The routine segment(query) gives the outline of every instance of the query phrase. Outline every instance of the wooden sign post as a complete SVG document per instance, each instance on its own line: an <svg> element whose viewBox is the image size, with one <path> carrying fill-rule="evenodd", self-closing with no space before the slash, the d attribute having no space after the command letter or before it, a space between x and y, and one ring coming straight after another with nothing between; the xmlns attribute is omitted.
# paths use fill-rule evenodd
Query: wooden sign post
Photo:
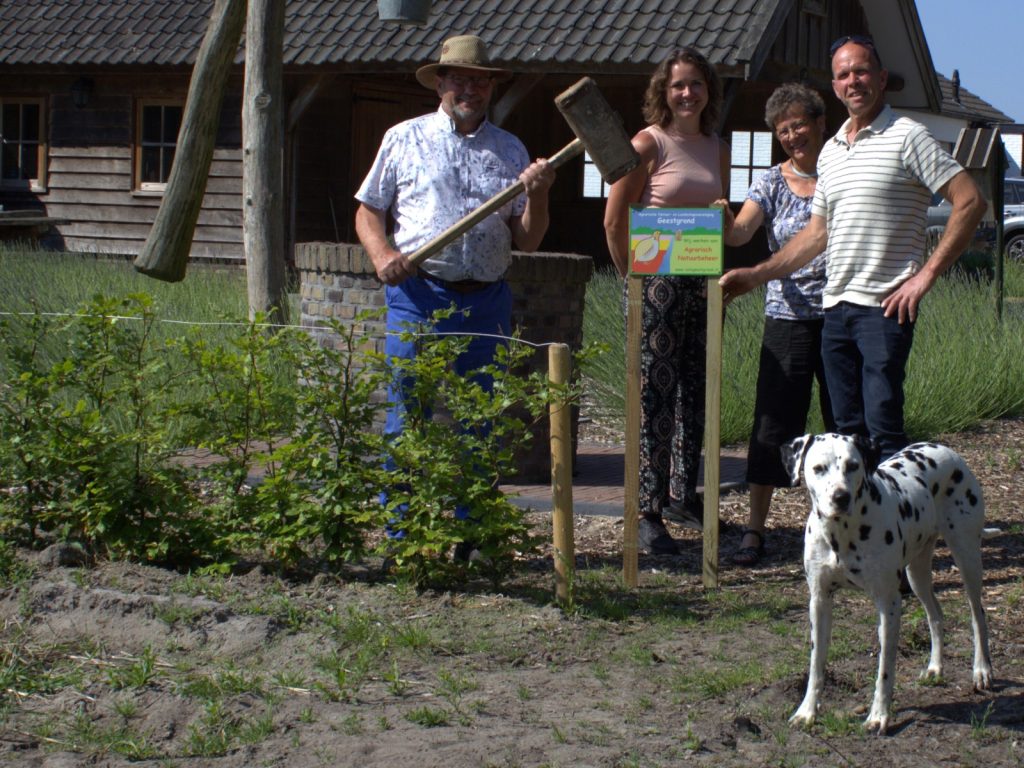
<svg viewBox="0 0 1024 768"><path fill-rule="evenodd" d="M722 212L720 208L693 209L643 208L633 207L630 213L630 272L627 279L626 368L626 399L623 558L623 581L630 588L638 585L639 456L641 373L643 278L648 275L708 276L705 429L703 552L703 582L706 588L718 587L718 540L721 364L722 356L722 292L717 280L723 269Z"/></svg>

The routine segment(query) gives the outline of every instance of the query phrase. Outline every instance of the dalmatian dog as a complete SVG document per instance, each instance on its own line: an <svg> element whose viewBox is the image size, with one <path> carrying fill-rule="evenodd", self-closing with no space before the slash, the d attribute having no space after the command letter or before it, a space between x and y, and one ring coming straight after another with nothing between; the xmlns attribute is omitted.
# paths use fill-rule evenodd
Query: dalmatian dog
<svg viewBox="0 0 1024 768"><path fill-rule="evenodd" d="M981 598L982 580L981 539L998 531L983 528L984 506L978 482L962 458L950 448L932 443L914 443L880 464L878 448L866 438L831 434L800 437L782 447L783 460L796 486L802 472L812 505L805 531L804 565L810 594L811 655L806 695L789 722L794 725L813 724L821 695L831 633L833 593L842 586L857 586L873 599L878 613L880 653L873 703L865 723L867 729L885 735L890 721L896 656L901 616L900 574L905 567L912 590L924 604L931 638L930 660L921 678L936 679L942 675L942 612L933 592L932 561L937 538L944 538L961 573L971 612L974 642L973 683L975 691L989 690L992 678L987 625Z"/></svg>

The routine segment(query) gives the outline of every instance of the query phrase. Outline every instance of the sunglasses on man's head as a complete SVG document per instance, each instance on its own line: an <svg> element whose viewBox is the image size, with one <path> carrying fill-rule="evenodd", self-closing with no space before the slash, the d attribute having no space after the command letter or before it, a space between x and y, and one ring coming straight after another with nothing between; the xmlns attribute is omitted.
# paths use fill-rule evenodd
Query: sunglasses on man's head
<svg viewBox="0 0 1024 768"><path fill-rule="evenodd" d="M841 37L832 43L829 50L829 57L834 56L837 50L848 43L854 43L871 49L881 67L881 59L872 37L868 35L858 34L854 34Z"/></svg>

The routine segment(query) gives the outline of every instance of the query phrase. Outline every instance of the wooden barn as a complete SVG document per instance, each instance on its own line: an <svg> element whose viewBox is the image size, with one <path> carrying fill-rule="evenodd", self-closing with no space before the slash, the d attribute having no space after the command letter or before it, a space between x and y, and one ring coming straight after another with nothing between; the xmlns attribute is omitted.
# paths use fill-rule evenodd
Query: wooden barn
<svg viewBox="0 0 1024 768"><path fill-rule="evenodd" d="M903 87L889 99L896 107L938 113L943 98L913 0L491 0L436 0L426 27L395 26L378 20L375 3L364 0L287 0L284 53L286 230L289 256L297 241L353 242L353 196L387 126L437 108L437 96L415 83L414 69L437 57L441 41L452 34L475 33L486 39L494 61L518 73L495 97L492 119L520 136L534 156L551 154L573 137L553 104L554 96L585 74L594 78L631 133L641 127L640 102L649 73L675 46L693 45L710 57L725 80L727 100L722 134L733 145L733 197L740 200L752 173L780 158L763 122L763 103L778 83L800 79L822 90L831 109L830 128L843 117L830 89L829 42L845 33L873 33L886 65ZM76 251L137 255L151 226L169 174L191 70L213 5L212 0L0 0L0 203L6 211L30 209L62 221L49 232L48 244ZM241 102L244 42L222 107L217 145L192 249L193 259L241 260ZM587 254L605 264L602 182L582 158L563 168L552 194L552 224L542 249Z"/></svg>

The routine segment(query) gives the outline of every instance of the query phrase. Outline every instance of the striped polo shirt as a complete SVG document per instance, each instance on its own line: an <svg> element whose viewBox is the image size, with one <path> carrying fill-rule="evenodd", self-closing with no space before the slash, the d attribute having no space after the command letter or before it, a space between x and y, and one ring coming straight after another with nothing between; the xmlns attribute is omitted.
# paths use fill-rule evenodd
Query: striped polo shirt
<svg viewBox="0 0 1024 768"><path fill-rule="evenodd" d="M827 225L827 280L822 303L826 309L843 301L864 306L876 306L900 284L918 271L924 255L926 212L932 196L963 169L937 142L923 125L905 117L898 117L887 104L871 125L859 132L852 145L847 141L848 120L824 146L818 160L819 178L812 206L812 214L824 217Z"/></svg>

